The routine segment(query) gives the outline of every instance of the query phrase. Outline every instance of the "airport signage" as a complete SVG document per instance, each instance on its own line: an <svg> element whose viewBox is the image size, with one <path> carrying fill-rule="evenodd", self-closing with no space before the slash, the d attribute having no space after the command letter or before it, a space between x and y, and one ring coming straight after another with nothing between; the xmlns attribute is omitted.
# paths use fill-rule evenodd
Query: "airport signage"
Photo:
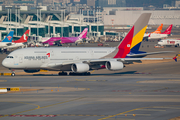
<svg viewBox="0 0 180 120"><path fill-rule="evenodd" d="M166 15L164 16L154 15L150 18L153 19L180 19L180 15Z"/></svg>

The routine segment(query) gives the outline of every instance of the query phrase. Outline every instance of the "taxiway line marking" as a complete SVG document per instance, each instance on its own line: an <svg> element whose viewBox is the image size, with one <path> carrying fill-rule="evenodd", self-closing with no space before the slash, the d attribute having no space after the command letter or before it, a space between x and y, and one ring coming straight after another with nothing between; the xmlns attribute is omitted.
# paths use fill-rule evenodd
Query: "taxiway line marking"
<svg viewBox="0 0 180 120"><path fill-rule="evenodd" d="M80 79L76 79L76 81L83 81L96 82L106 82L108 80L92 80Z"/></svg>
<svg viewBox="0 0 180 120"><path fill-rule="evenodd" d="M80 97L82 98L78 98L67 101L62 102L50 105L42 107L41 107L38 105L28 103L18 102L19 103L20 103L26 104L33 105L37 106L37 108L32 109L28 110L15 113L11 114L14 115L22 113L31 111L35 110L49 107L61 104L70 102L78 100L85 98L86 97ZM5 116L0 116L0 118L8 116L9 115L3 115Z"/></svg>
<svg viewBox="0 0 180 120"><path fill-rule="evenodd" d="M148 111L165 111L167 110L163 110L153 109L141 109L139 110Z"/></svg>
<svg viewBox="0 0 180 120"><path fill-rule="evenodd" d="M0 80L0 82L7 82L7 80Z"/></svg>
<svg viewBox="0 0 180 120"><path fill-rule="evenodd" d="M171 105L169 106L158 106L146 107L138 108L127 111L113 115L106 117L98 119L99 120L103 120L114 117L128 113L133 111L145 109L152 108L164 108L171 107L169 108L173 107L171 108L175 107L180 106L180 105ZM137 115L138 115L138 114L137 113Z"/></svg>

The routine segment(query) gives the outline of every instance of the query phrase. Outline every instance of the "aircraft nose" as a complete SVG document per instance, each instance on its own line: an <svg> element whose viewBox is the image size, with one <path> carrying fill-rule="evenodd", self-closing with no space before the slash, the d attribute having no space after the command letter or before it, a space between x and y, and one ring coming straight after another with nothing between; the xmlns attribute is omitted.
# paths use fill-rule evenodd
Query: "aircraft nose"
<svg viewBox="0 0 180 120"><path fill-rule="evenodd" d="M2 62L2 64L4 67L8 67L8 63L6 59L5 58Z"/></svg>

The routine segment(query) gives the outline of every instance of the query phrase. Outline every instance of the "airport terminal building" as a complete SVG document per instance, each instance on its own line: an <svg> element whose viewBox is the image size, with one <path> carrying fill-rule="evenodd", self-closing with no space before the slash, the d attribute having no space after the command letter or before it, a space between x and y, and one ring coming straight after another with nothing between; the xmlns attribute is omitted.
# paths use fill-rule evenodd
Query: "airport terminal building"
<svg viewBox="0 0 180 120"><path fill-rule="evenodd" d="M1 40L7 35L10 30L14 30L14 37L19 38L28 28L30 31L30 35L33 36L49 37L50 36L61 36L65 37L78 36L82 32L84 28L88 28L88 37L93 36L100 36L104 35L104 25L133 25L139 16L143 13L152 13L149 23L149 25L158 25L162 24L167 25L173 24L175 26L180 26L180 10L166 10L168 9L160 10L144 10L143 7L105 7L100 10L89 9L85 8L78 13L73 13L68 12L64 9L58 10L48 10L46 6L40 6L33 10L29 10L27 6L13 7L9 7L7 6L4 10L0 5L0 38Z"/></svg>
<svg viewBox="0 0 180 120"><path fill-rule="evenodd" d="M175 27L176 25L179 26L180 24L180 9L178 10L166 10L168 9L162 10L143 10L143 7L136 7L130 8L127 7L123 8L104 8L105 13L104 18L104 24L107 25L112 25L112 18L113 20L113 24L116 25L133 25L134 23L137 19L142 13L152 13L149 23L149 25L159 25L163 23L164 25L168 25L173 24Z"/></svg>

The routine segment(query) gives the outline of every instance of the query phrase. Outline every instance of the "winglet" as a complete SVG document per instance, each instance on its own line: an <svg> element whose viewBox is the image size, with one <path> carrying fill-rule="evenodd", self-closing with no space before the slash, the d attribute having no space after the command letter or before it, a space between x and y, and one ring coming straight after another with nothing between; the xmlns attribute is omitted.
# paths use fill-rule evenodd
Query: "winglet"
<svg viewBox="0 0 180 120"><path fill-rule="evenodd" d="M176 63L177 61L178 54L174 57L173 58L175 61Z"/></svg>
<svg viewBox="0 0 180 120"><path fill-rule="evenodd" d="M125 58L128 53L129 53L131 48L132 48L136 45L142 41L143 37L147 27L151 14L152 13L145 13L141 14L141 15L135 23L134 25L123 40L119 45L118 48L119 49L117 53L114 57L115 58Z"/></svg>
<svg viewBox="0 0 180 120"><path fill-rule="evenodd" d="M3 41L0 42L12 42L12 38L13 38L14 31L10 31L9 33Z"/></svg>

